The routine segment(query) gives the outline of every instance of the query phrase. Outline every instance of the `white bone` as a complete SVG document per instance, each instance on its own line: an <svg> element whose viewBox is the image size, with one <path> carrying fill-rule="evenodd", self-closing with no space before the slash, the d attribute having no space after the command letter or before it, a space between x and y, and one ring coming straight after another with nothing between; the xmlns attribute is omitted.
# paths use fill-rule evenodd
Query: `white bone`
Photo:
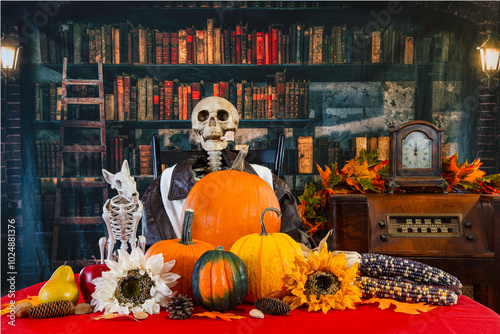
<svg viewBox="0 0 500 334"><path fill-rule="evenodd" d="M136 236L138 224L142 217L142 204L139 199L139 195L136 189L136 183L131 176L127 160L124 160L121 171L115 174L113 174L103 169L103 175L105 180L110 184L112 188L117 190L119 194L107 200L103 208L103 218L106 224L108 235L107 245L108 259L112 259L114 246L117 240L121 241L120 249L127 251L130 245L131 250L137 246L137 240Z"/></svg>

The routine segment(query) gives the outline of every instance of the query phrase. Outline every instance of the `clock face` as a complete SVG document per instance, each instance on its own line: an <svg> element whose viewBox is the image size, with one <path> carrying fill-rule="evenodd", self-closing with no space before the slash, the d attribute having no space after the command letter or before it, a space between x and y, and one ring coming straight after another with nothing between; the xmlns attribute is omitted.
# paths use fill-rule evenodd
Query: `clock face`
<svg viewBox="0 0 500 334"><path fill-rule="evenodd" d="M432 168L432 140L428 138L426 134L420 131L413 131L407 135L407 137L402 140L402 168L407 169L428 169Z"/></svg>

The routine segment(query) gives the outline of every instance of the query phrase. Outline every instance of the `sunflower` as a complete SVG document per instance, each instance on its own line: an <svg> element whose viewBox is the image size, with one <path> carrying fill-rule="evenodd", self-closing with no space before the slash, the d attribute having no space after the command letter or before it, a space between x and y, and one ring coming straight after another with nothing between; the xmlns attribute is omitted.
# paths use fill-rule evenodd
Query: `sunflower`
<svg viewBox="0 0 500 334"><path fill-rule="evenodd" d="M102 273L102 277L95 278L92 282L95 286L95 291L92 295L92 303L96 311L104 311L105 314L112 313L127 314L139 311L147 312L149 314L159 314L161 306L166 306L171 300L174 294L170 288L177 284L176 280L180 277L178 274L169 272L175 264L175 260L164 263L162 254L158 254L150 257L146 260L144 254L140 248L134 248L130 254L122 250L118 250L118 261L104 260L110 270Z"/></svg>
<svg viewBox="0 0 500 334"><path fill-rule="evenodd" d="M306 259L298 254L293 264L287 268L286 286L291 295L284 297L283 301L289 304L294 309L304 304L308 305L308 312L321 310L326 314L329 309L342 310L347 308L354 309L356 302L361 302L361 298L362 294L359 287L355 281L357 275L358 263L356 263L349 268L347 268L346 256L343 252L334 256L327 249L326 244L318 251L310 252Z"/></svg>

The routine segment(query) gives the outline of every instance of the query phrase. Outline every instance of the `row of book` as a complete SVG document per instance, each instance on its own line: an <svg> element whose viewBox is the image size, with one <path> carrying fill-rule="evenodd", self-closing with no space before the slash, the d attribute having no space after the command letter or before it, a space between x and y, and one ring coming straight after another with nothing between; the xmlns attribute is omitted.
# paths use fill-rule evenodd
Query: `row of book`
<svg viewBox="0 0 500 334"><path fill-rule="evenodd" d="M57 160L59 149L59 144L55 141L40 140L35 142L36 167L37 171L37 175L40 177L57 177Z"/></svg>
<svg viewBox="0 0 500 334"><path fill-rule="evenodd" d="M113 173L120 172L124 159L128 162L131 175L153 175L152 156L152 152L151 145L136 145L125 135L119 135L108 140L108 153L107 170Z"/></svg>
<svg viewBox="0 0 500 334"><path fill-rule="evenodd" d="M100 117L98 105L68 104L66 109L63 114L62 107L62 87L60 83L50 82L35 82L35 120L40 121L80 120L99 120ZM84 98L91 97L98 97L98 87L91 85L67 85L67 97L80 97Z"/></svg>
<svg viewBox="0 0 500 334"><path fill-rule="evenodd" d="M133 76L123 75L117 77L114 81L114 94L105 94L105 120L132 121L177 120L189 120L193 109L196 105L205 95L205 86L204 82L186 83L181 83L177 80L169 80L159 81L149 77L135 79ZM309 113L309 82L285 81L285 72L279 72L269 78L267 83L255 84L244 81L237 83L230 81L221 81L211 84L212 95L222 97L228 100L237 108L240 119L270 119L307 118Z"/></svg>
<svg viewBox="0 0 500 334"><path fill-rule="evenodd" d="M40 57L42 63L61 63L65 56L71 64L96 63L100 59L106 64L239 64L273 65L284 64L308 64L392 63L411 64L415 62L441 62L458 61L460 48L458 35L453 32L443 31L416 37L414 32L399 31L392 26L374 31L349 27L345 24L332 26L309 26L299 23L288 26L280 24L269 24L266 29L260 31L249 28L248 24L240 23L229 29L215 26L215 19L207 19L207 24L201 29L190 27L171 32L158 29L151 29L140 25L136 26L130 22L115 24L94 25L90 23L69 23L55 27L40 30Z"/></svg>

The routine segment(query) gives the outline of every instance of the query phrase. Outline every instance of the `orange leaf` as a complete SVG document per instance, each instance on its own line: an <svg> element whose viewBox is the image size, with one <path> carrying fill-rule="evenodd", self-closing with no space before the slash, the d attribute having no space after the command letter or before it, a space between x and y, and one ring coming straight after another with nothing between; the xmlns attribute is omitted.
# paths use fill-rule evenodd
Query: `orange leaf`
<svg viewBox="0 0 500 334"><path fill-rule="evenodd" d="M31 306L35 306L39 304L38 297L39 296L27 296L27 298L25 299L20 300L16 301L14 305L17 305L23 302L29 302L33 305ZM2 316L11 312L9 306L12 304L8 303L6 303L1 305L2 309L0 313L1 317Z"/></svg>
<svg viewBox="0 0 500 334"><path fill-rule="evenodd" d="M319 172L321 180L322 180L322 186L326 188L328 187L328 182L331 176L331 171L329 167L327 166L325 166L325 170L323 171L320 166L316 163L317 168Z"/></svg>
<svg viewBox="0 0 500 334"><path fill-rule="evenodd" d="M214 311L210 312L206 312L193 314L193 316L203 317L207 317L211 319L214 319L219 318L225 321L231 321L233 320L246 318L247 317L237 315L232 313L222 313L217 311Z"/></svg>
<svg viewBox="0 0 500 334"><path fill-rule="evenodd" d="M423 303L413 303L401 302L391 299L381 299L375 297L362 302L366 304L369 303L378 303L380 309L388 309L392 305L396 306L394 312L409 314L421 314L418 312L427 312L437 307L429 305Z"/></svg>
<svg viewBox="0 0 500 334"><path fill-rule="evenodd" d="M125 317L123 318L130 318L136 321L140 321L136 319L131 315L127 314L110 313L112 314L105 314L97 316L91 316L90 319L93 320L107 320L119 318Z"/></svg>

